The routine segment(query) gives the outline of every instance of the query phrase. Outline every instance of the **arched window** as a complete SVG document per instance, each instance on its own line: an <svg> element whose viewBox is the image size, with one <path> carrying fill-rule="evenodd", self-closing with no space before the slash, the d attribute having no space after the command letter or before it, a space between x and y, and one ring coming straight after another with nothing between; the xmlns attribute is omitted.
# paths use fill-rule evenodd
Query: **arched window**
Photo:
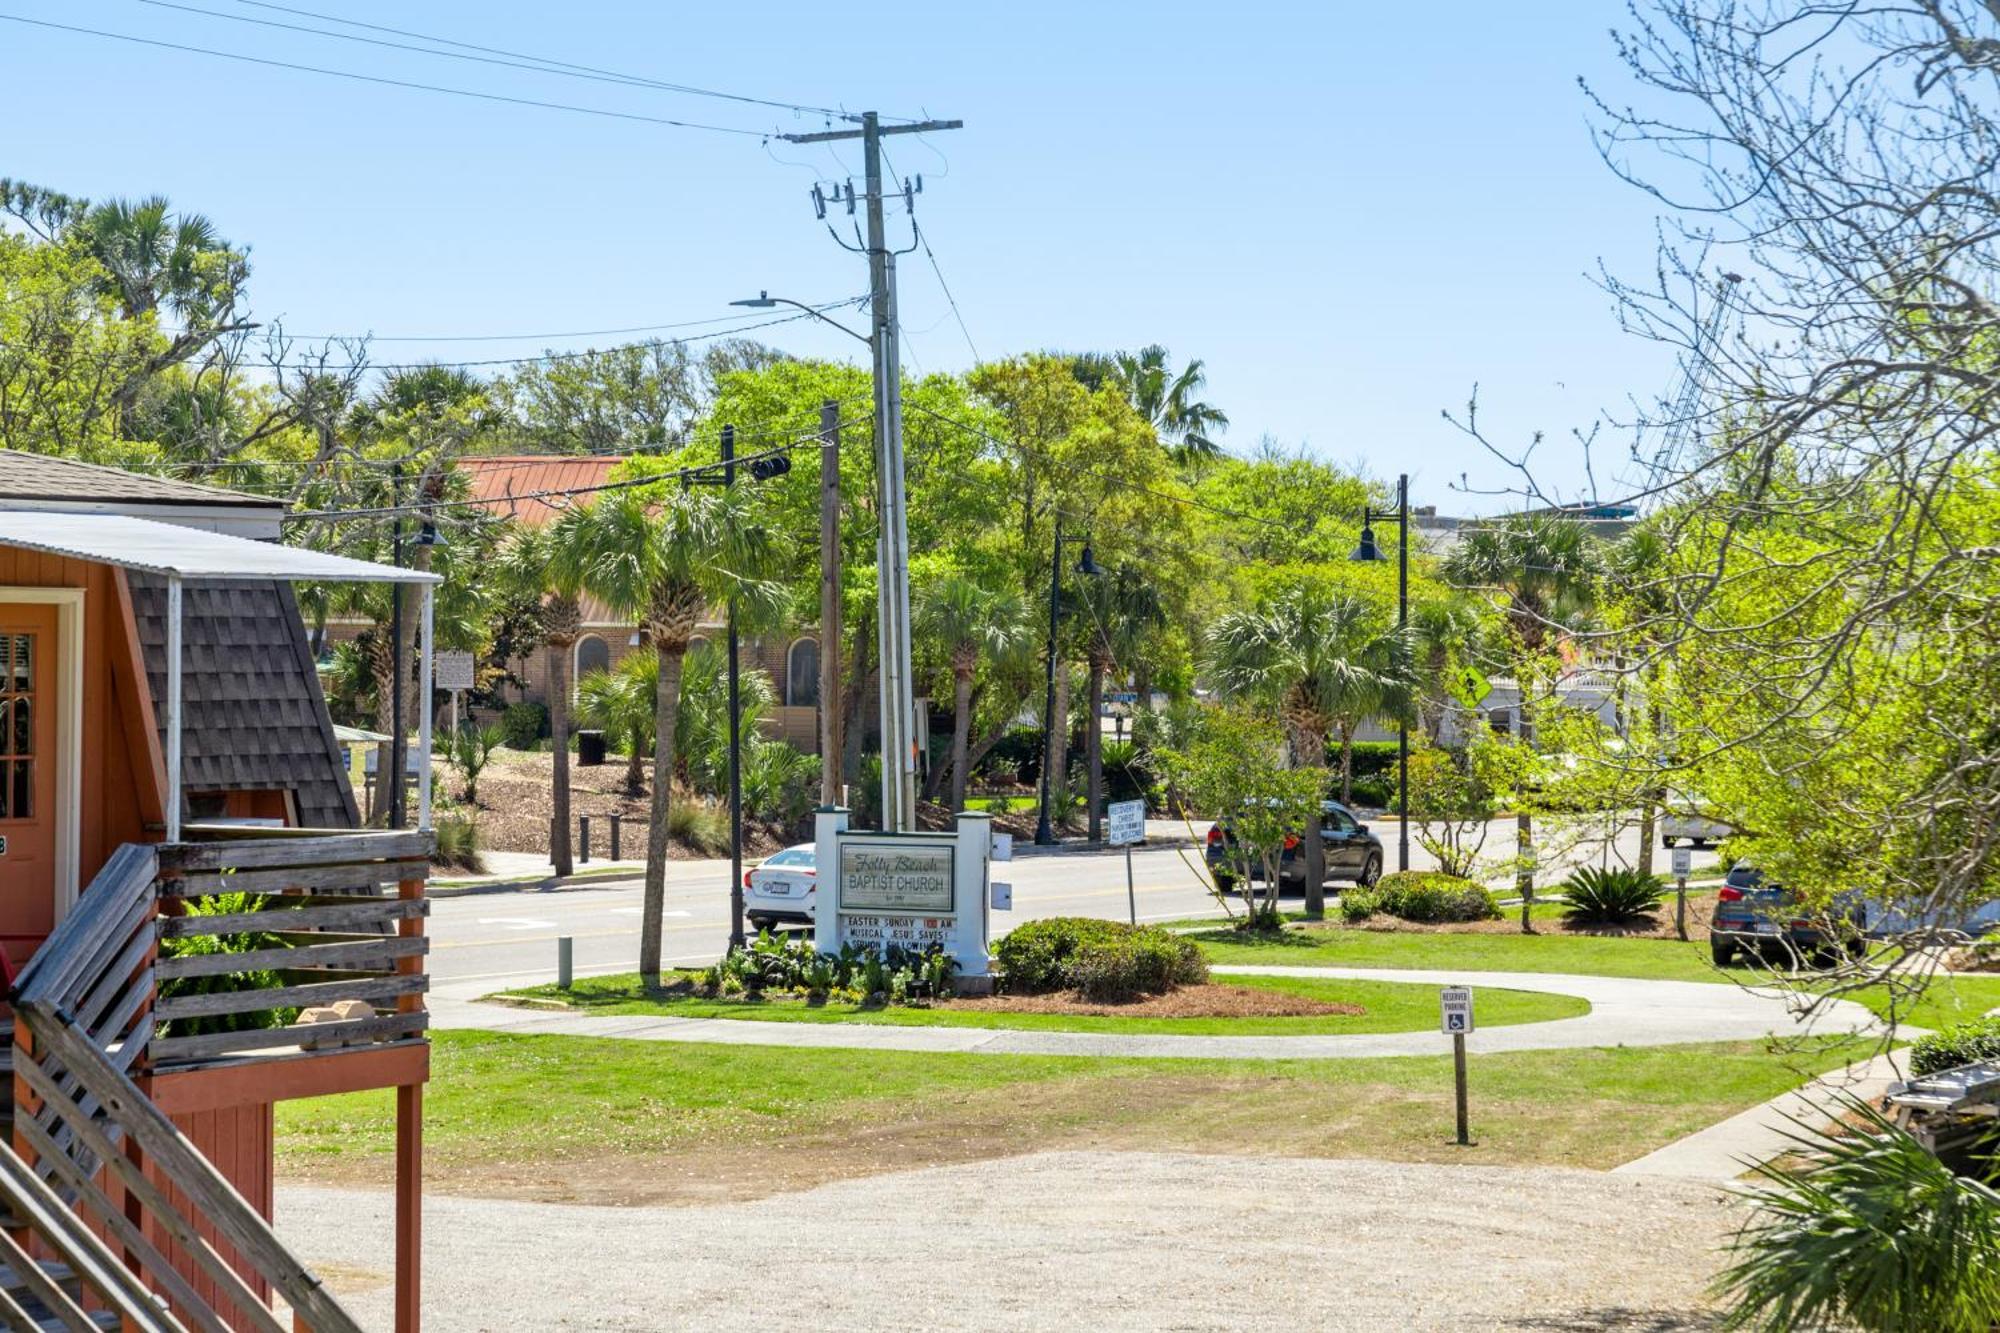
<svg viewBox="0 0 2000 1333"><path fill-rule="evenodd" d="M607 670L610 665L610 652L607 643L599 636L592 634L580 638L575 646L574 679L578 681L593 671Z"/></svg>
<svg viewBox="0 0 2000 1333"><path fill-rule="evenodd" d="M819 700L819 654L817 642L811 638L801 638L791 645L787 660L785 700L788 706L815 707Z"/></svg>

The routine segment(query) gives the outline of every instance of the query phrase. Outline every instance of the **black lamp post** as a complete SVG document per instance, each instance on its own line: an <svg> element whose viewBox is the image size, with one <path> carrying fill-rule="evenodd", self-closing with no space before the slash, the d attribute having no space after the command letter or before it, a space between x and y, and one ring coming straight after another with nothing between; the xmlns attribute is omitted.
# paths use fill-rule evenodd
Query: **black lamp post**
<svg viewBox="0 0 2000 1333"><path fill-rule="evenodd" d="M1364 524L1357 547L1350 558L1358 562L1374 562L1386 559L1378 544L1372 524L1376 518L1395 518L1398 526L1398 631L1406 631L1408 622L1408 598L1409 510L1407 473L1398 477L1396 507L1391 513L1364 509ZM1408 791L1409 730L1406 711L1399 719L1398 733L1399 755L1398 811L1399 817L1398 850L1398 870L1408 870L1410 845Z"/></svg>
<svg viewBox="0 0 2000 1333"><path fill-rule="evenodd" d="M1052 558L1048 630L1046 646L1046 683L1044 725L1044 744L1041 768L1038 820L1034 841L1037 846L1053 845L1056 841L1050 816L1052 769L1058 761L1058 739L1055 735L1055 705L1062 556L1064 538L1061 513L1055 517L1054 553ZM1095 563L1089 541L1086 536L1076 572L1089 577L1103 573Z"/></svg>

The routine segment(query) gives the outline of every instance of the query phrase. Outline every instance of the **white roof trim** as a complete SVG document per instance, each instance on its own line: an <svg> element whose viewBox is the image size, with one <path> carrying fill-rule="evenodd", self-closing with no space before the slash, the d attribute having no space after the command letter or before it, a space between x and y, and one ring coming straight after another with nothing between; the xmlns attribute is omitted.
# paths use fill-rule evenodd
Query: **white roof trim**
<svg viewBox="0 0 2000 1333"><path fill-rule="evenodd" d="M441 583L440 575L124 515L0 509L0 544L187 579L423 583Z"/></svg>

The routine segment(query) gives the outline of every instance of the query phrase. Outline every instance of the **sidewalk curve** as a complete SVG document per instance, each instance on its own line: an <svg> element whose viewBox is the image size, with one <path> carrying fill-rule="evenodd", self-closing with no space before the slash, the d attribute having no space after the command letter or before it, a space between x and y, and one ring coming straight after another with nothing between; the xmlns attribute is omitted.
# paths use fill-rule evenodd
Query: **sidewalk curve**
<svg viewBox="0 0 2000 1333"><path fill-rule="evenodd" d="M430 999L432 1027L715 1044L959 1053L1220 1059L1314 1059L1436 1055L1447 1049L1438 1031L1341 1035L1259 1036L1136 1034L762 1021L745 1019L566 1014L478 1002L477 992L463 985L439 989ZM1348 979L1499 988L1571 995L1591 1003L1591 1013L1573 1018L1476 1030L1467 1045L1479 1053L1549 1049L1752 1040L1771 1035L1874 1033L1879 1029L1873 1015L1856 1003L1840 1001L1801 1026L1784 1000L1726 984L1532 973L1251 966L1219 966L1213 974Z"/></svg>

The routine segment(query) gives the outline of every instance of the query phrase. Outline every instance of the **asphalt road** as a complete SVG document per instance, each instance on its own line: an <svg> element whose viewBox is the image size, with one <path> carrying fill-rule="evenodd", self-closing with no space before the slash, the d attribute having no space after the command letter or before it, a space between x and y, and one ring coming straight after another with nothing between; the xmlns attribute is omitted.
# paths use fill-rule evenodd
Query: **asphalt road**
<svg viewBox="0 0 2000 1333"><path fill-rule="evenodd" d="M433 942L429 965L434 987L464 999L501 988L554 980L559 937L572 938L575 970L580 977L634 969L641 917L639 880L595 881L557 889L479 893L434 900L429 929ZM1085 915L1124 919L1128 909L1123 852L1025 856L995 867L994 878L1013 884L1014 909L991 914L991 936L996 939L1023 921L1058 915ZM664 960L671 966L712 962L726 945L729 927L729 869L727 861L672 862L668 868L664 929ZM1145 847L1131 853L1137 913L1142 923L1219 913L1199 871L1200 849ZM1383 839L1389 866L1396 864L1395 825L1373 826ZM1595 864L1602 856L1601 846L1578 847L1566 860ZM1488 848L1496 851L1512 839L1512 825L1495 826ZM1628 860L1636 850L1636 833L1626 832L1613 853ZM1430 860L1413 845L1413 868L1427 868ZM1696 868L1714 864L1713 852L1696 852ZM1557 866L1544 879L1551 884L1562 872ZM1666 853L1658 853L1657 867L1666 870Z"/></svg>

